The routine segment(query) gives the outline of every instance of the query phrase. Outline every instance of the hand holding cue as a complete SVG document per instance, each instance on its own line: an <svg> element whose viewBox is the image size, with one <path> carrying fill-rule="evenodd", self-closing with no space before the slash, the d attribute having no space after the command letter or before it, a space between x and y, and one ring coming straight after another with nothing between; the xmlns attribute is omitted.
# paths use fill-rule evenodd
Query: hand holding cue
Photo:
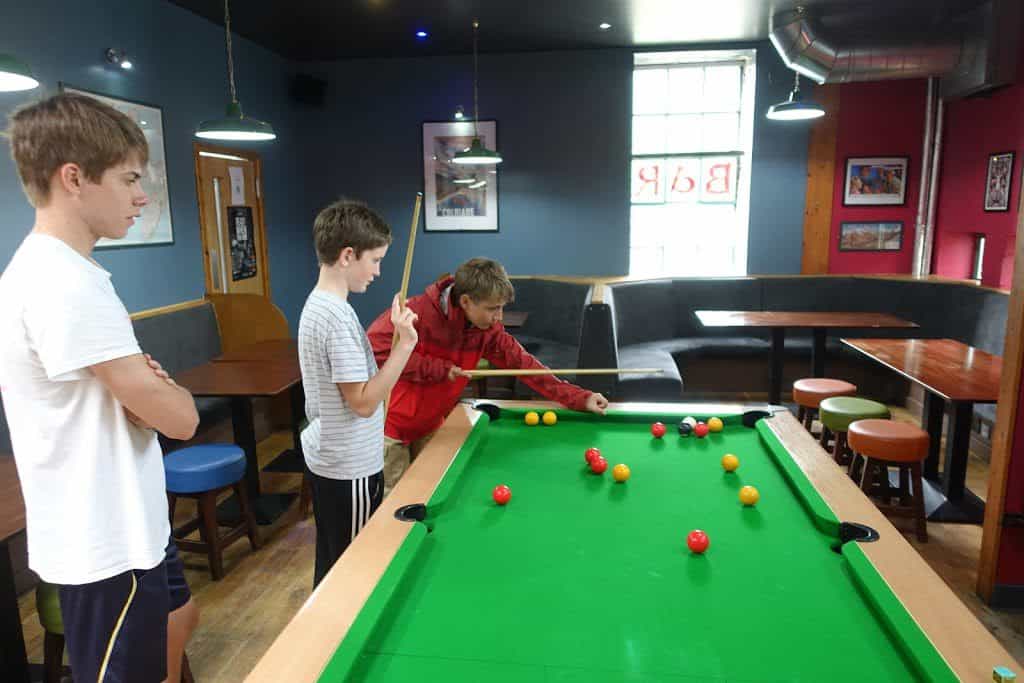
<svg viewBox="0 0 1024 683"><path fill-rule="evenodd" d="M552 375L594 375L617 374L663 374L664 370L656 368L603 368L599 369L585 368L569 368L565 369L522 369L518 370L512 369L470 370L464 371L474 379L484 377L506 377Z"/></svg>

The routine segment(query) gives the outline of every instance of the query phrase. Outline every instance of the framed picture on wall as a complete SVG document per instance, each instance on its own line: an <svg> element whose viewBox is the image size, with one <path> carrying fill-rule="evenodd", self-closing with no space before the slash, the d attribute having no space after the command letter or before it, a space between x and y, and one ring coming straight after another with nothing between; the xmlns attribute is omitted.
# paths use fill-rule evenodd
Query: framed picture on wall
<svg viewBox="0 0 1024 683"><path fill-rule="evenodd" d="M142 129L149 146L149 159L141 180L142 186L148 198L148 202L123 239L117 240L102 238L96 243L96 248L117 248L173 244L174 240L168 184L162 115L162 109L158 106L110 96L74 87L60 82L60 89L65 92L87 95L107 104L130 117Z"/></svg>
<svg viewBox="0 0 1024 683"><path fill-rule="evenodd" d="M472 142L474 131L474 122L423 122L422 127L422 146L424 170L425 232L498 232L498 175L494 165L460 165L451 163L455 153L468 148ZM497 149L496 132L496 121L478 121L479 134L484 147Z"/></svg>
<svg viewBox="0 0 1024 683"><path fill-rule="evenodd" d="M984 211L1004 212L1009 210L1012 175L1015 155L1014 151L989 154L987 173L984 194Z"/></svg>
<svg viewBox="0 0 1024 683"><path fill-rule="evenodd" d="M903 236L903 222L891 221L893 222L842 222L840 226L839 251L868 251L873 252L898 251L902 250Z"/></svg>
<svg viewBox="0 0 1024 683"><path fill-rule="evenodd" d="M903 205L905 201L909 157L855 157L847 159L846 167L843 204L849 206L886 206Z"/></svg>

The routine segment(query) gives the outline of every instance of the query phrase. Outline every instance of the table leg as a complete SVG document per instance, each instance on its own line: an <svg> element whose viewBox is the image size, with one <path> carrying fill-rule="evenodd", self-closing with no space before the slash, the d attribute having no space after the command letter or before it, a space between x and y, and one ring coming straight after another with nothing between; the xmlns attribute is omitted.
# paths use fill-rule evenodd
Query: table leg
<svg viewBox="0 0 1024 683"><path fill-rule="evenodd" d="M290 391L293 444L297 453L302 457L303 451L301 441L300 427L305 415L305 405L303 387L302 383L297 383Z"/></svg>
<svg viewBox="0 0 1024 683"><path fill-rule="evenodd" d="M261 490L260 475L252 403L251 398L234 396L232 400L232 421L235 443L244 450L246 458L246 483L256 520L261 525L271 524L285 512L297 495L293 493L281 494L263 494ZM236 524L240 517L238 502L233 495L218 505L218 520L230 525Z"/></svg>
<svg viewBox="0 0 1024 683"><path fill-rule="evenodd" d="M826 349L826 328L813 328L812 332L813 338L811 354L811 367L812 377L824 377L824 372Z"/></svg>
<svg viewBox="0 0 1024 683"><path fill-rule="evenodd" d="M945 401L939 396L926 390L924 397L922 422L930 438L928 458L925 462L923 475L926 479L938 481L939 477L939 465L943 427L943 421L945 409Z"/></svg>
<svg viewBox="0 0 1024 683"><path fill-rule="evenodd" d="M254 498L258 497L261 491L253 411L251 398L242 396L235 396L231 398L233 432L235 443L244 450L246 458L246 480L250 495Z"/></svg>
<svg viewBox="0 0 1024 683"><path fill-rule="evenodd" d="M943 488L948 500L958 502L964 498L966 470L969 451L971 424L973 413L973 403L966 401L952 401L951 406L951 411L942 479Z"/></svg>
<svg viewBox="0 0 1024 683"><path fill-rule="evenodd" d="M30 683L30 674L18 605L18 600L8 542L0 543L0 671L5 671L4 680L14 683Z"/></svg>
<svg viewBox="0 0 1024 683"><path fill-rule="evenodd" d="M782 376L784 356L784 348L785 328L778 327L771 330L772 340L769 397L769 402L774 405L781 405L781 394Z"/></svg>

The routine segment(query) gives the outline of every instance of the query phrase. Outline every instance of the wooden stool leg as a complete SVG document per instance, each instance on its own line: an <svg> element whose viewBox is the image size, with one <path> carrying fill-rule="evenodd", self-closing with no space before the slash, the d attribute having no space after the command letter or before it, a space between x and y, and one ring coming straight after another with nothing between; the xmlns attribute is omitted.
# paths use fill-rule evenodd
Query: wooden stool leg
<svg viewBox="0 0 1024 683"><path fill-rule="evenodd" d="M874 483L874 464L872 460L866 456L860 455L863 462L860 476L859 487L866 495L870 493L871 488Z"/></svg>
<svg viewBox="0 0 1024 683"><path fill-rule="evenodd" d="M828 428L826 428L823 423L819 441L822 448L828 451L829 447L828 445L830 432Z"/></svg>
<svg viewBox="0 0 1024 683"><path fill-rule="evenodd" d="M213 580L220 580L224 575L218 528L216 517L216 493L212 491L206 491L199 495L199 511L201 518L200 531L207 548L207 553Z"/></svg>
<svg viewBox="0 0 1024 683"><path fill-rule="evenodd" d="M261 545L258 527L248 497L248 493L244 481L235 484L233 488L239 500L241 514L247 529L247 533L251 546L253 550L259 549Z"/></svg>
<svg viewBox="0 0 1024 683"><path fill-rule="evenodd" d="M312 503L312 485L308 473L304 473L300 493L299 510L300 518L305 518L309 516Z"/></svg>
<svg viewBox="0 0 1024 683"><path fill-rule="evenodd" d="M848 464L846 444L846 432L836 432L833 447L833 458L836 463L840 465Z"/></svg>
<svg viewBox="0 0 1024 683"><path fill-rule="evenodd" d="M856 452L852 452L847 472L850 478L859 483L861 470L859 468L860 463L863 456L862 456Z"/></svg>
<svg viewBox="0 0 1024 683"><path fill-rule="evenodd" d="M913 492L913 503L916 521L917 538L922 542L928 542L924 503L922 473L922 464L918 462L911 464L910 468L912 480Z"/></svg>
<svg viewBox="0 0 1024 683"><path fill-rule="evenodd" d="M64 639L63 635L58 634L47 631L44 635L44 679L45 683L60 683L62 676L63 664Z"/></svg>
<svg viewBox="0 0 1024 683"><path fill-rule="evenodd" d="M167 493L168 503L168 507L169 521L171 529L173 536L174 526L174 520L176 508L177 496L174 494L169 492Z"/></svg>
<svg viewBox="0 0 1024 683"><path fill-rule="evenodd" d="M806 428L806 422L807 410L803 405L798 406L797 420L802 423Z"/></svg>

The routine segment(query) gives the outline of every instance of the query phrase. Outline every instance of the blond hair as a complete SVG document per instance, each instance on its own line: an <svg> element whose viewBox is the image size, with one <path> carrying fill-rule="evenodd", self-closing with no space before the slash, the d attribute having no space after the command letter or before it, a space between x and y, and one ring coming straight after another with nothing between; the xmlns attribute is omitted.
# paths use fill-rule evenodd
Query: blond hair
<svg viewBox="0 0 1024 683"><path fill-rule="evenodd" d="M313 233L315 249L320 264L329 266L336 263L343 249L350 247L354 250L356 259L359 259L364 251L390 245L392 238L390 227L379 215L360 202L345 199L341 199L324 208L317 216L314 222Z"/></svg>
<svg viewBox="0 0 1024 683"><path fill-rule="evenodd" d="M40 101L23 106L11 114L7 134L10 138L11 152L24 190L31 204L36 207L43 207L50 201L51 180L60 167L69 162L79 166L87 179L94 183L99 182L104 172L130 159L145 165L148 161L148 144L142 131L134 121L124 114L92 97L71 93L62 93Z"/></svg>
<svg viewBox="0 0 1024 683"><path fill-rule="evenodd" d="M485 258L473 258L460 265L454 274L453 300L458 301L462 294L466 294L475 302L501 300L506 304L514 301L514 288L504 267L496 261Z"/></svg>

